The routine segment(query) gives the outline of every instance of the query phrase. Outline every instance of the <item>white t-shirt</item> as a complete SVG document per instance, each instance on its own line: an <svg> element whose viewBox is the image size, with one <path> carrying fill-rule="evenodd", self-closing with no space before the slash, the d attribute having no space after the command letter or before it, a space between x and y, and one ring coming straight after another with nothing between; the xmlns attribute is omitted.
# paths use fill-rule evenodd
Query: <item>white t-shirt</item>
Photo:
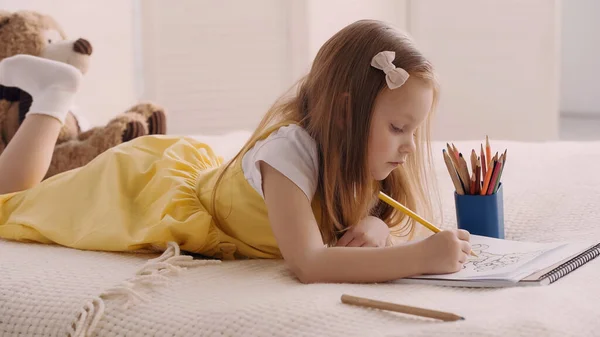
<svg viewBox="0 0 600 337"><path fill-rule="evenodd" d="M259 165L262 160L277 170L289 179L303 191L310 202L311 202L316 191L318 182L318 154L315 140L302 127L295 124L291 124L280 128L272 133L265 139L257 142L242 158L242 168L245 177L252 187L264 198L262 187L262 179Z"/></svg>

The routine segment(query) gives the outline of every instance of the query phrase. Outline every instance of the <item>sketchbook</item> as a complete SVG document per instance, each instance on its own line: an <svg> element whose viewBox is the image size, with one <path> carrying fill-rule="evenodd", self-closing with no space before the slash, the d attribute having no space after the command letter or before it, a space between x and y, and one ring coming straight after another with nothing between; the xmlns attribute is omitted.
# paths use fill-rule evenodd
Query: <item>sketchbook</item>
<svg viewBox="0 0 600 337"><path fill-rule="evenodd" d="M471 240L472 250L478 257L469 256L469 260L463 265L463 269L455 273L435 275L425 275L397 280L398 283L413 283L465 287L500 287L523 286L537 286L548 285L562 278L600 255L600 242L539 243L515 241L472 235Z"/></svg>

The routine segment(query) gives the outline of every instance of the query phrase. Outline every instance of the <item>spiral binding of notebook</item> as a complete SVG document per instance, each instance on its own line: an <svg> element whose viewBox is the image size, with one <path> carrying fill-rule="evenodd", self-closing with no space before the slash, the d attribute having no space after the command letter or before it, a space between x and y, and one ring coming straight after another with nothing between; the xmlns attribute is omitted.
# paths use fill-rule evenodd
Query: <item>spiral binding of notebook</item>
<svg viewBox="0 0 600 337"><path fill-rule="evenodd" d="M600 255L600 244L592 247L566 262L560 265L556 268L549 272L543 275L538 279L542 280L548 278L550 283L554 282L568 274Z"/></svg>

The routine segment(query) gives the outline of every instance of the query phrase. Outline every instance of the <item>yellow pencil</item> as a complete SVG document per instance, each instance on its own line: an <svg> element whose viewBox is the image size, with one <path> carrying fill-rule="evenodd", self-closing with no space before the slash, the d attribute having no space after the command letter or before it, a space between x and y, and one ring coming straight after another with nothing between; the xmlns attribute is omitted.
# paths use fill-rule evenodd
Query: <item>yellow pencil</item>
<svg viewBox="0 0 600 337"><path fill-rule="evenodd" d="M379 199L385 202L389 205L399 210L416 221L420 223L427 228L435 233L441 232L441 230L406 207L389 196L383 192L379 192Z"/></svg>
<svg viewBox="0 0 600 337"><path fill-rule="evenodd" d="M433 232L437 233L441 231L440 229L423 218L386 194L380 191L379 194L379 199L383 201L389 205L397 209L413 219L421 224ZM471 252L471 256L477 256L472 250Z"/></svg>

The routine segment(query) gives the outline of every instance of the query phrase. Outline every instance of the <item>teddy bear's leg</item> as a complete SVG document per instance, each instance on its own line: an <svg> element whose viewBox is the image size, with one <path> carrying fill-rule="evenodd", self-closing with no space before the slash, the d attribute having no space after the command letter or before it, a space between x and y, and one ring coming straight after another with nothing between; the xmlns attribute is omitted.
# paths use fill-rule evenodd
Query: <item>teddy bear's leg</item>
<svg viewBox="0 0 600 337"><path fill-rule="evenodd" d="M148 125L148 130L149 134L166 134L167 130L166 119L166 114L163 108L151 103L140 103L130 108L126 113L132 112L137 113L145 117L146 121Z"/></svg>
<svg viewBox="0 0 600 337"><path fill-rule="evenodd" d="M126 113L112 120L104 127L96 127L81 134L77 140L68 141L57 145L55 149L49 169L46 175L46 179L57 174L83 166L105 151L122 143L147 134L148 130L146 125L145 118L139 114L133 113Z"/></svg>
<svg viewBox="0 0 600 337"><path fill-rule="evenodd" d="M121 126L123 130L121 138L121 142L125 142L136 138L145 135L149 134L145 119L144 117L136 113L126 113L112 120L108 123L108 127L117 124ZM81 141L88 139L96 133L100 131L106 130L106 126L102 127L95 127L83 132L78 135L78 140Z"/></svg>
<svg viewBox="0 0 600 337"><path fill-rule="evenodd" d="M0 124L2 124L5 119L9 109L12 104L12 102L6 100L0 99Z"/></svg>
<svg viewBox="0 0 600 337"><path fill-rule="evenodd" d="M10 108L12 104L13 103L6 100L0 99L0 131L3 130L3 125Z"/></svg>
<svg viewBox="0 0 600 337"><path fill-rule="evenodd" d="M0 155L4 150L5 148L8 143L8 139L6 135L5 128L5 124L6 116L8 112L11 105L11 102L1 99L0 100Z"/></svg>

